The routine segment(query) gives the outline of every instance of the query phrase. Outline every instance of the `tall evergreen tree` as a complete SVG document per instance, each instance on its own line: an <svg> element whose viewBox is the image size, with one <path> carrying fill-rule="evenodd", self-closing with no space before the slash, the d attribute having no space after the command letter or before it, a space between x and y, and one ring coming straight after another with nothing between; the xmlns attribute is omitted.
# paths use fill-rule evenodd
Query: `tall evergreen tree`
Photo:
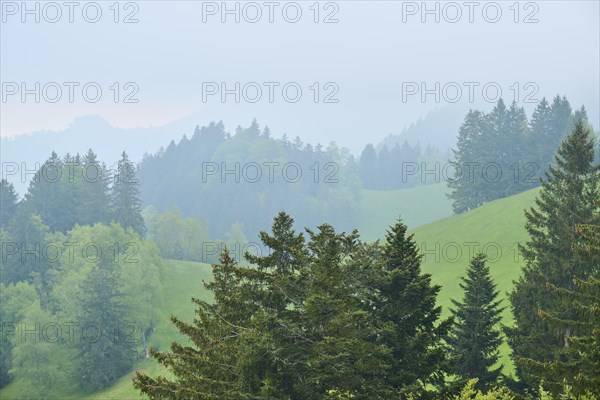
<svg viewBox="0 0 600 400"><path fill-rule="evenodd" d="M377 320L386 326L383 332L382 342L391 350L389 383L404 395L408 393L418 394L419 398L429 398L433 395L430 389L434 387L441 388L444 383L444 375L448 370L448 359L442 341L447 334L452 323L452 317L440 322L441 307L436 305L436 299L441 287L431 283L431 275L422 273L420 267L422 256L418 251L412 234L407 235L407 227L400 219L387 233L378 268L380 277L375 284L379 294L373 303Z"/></svg>
<svg viewBox="0 0 600 400"><path fill-rule="evenodd" d="M310 273L309 267L310 257L303 234L295 232L293 228L294 220L284 212L280 212L274 219L270 234L262 231L259 236L264 247L269 249L268 255L256 257L246 253L245 259L250 263L256 265L256 273L250 268L245 270L244 275L254 288L255 307L261 311L257 312L263 332L267 333L257 345L255 351L262 351L269 354L267 368L262 364L264 372L261 376L254 376L255 385L261 382L265 385L264 393L273 398L286 398L303 392L303 387L297 387L299 379L305 380L309 378L308 359L310 355L306 327L302 318L307 296L307 280ZM246 370L260 368L264 357L246 362Z"/></svg>
<svg viewBox="0 0 600 400"><path fill-rule="evenodd" d="M600 208L597 203L600 193L599 167L593 164L594 150L589 130L584 128L583 121L579 121L573 131L563 142L556 156L556 167L550 166L545 175L541 191L535 202L535 207L526 212L526 229L530 238L521 250L526 263L522 274L510 295L511 305L515 321L514 327L506 330L519 376L524 385L536 388L542 379L548 380L549 371L541 371L534 367L536 363L570 359L571 355L567 345L570 336L586 334L585 328L573 325L560 328L553 326L540 316L540 309L564 321L577 319L577 311L573 304L552 294L549 287L570 290L577 290L573 283L575 279L586 280L589 276L598 276L598 267L591 255L575 251L574 247L577 242L576 226L580 224L598 224L600 220ZM550 388L555 393L561 389L555 385Z"/></svg>
<svg viewBox="0 0 600 400"><path fill-rule="evenodd" d="M23 205L31 213L38 214L49 228L51 232L58 231L65 232L74 226L76 221L75 213L71 212L74 204L73 193L70 188L68 169L60 158L57 153L52 152L50 158L43 163L30 182L28 190L24 197Z"/></svg>
<svg viewBox="0 0 600 400"><path fill-rule="evenodd" d="M365 188L372 189L376 189L377 175L377 154L373 145L371 144L367 144L360 155L359 164L360 177L362 181Z"/></svg>
<svg viewBox="0 0 600 400"><path fill-rule="evenodd" d="M561 143L573 128L572 111L571 105L564 95L562 99L558 94L553 100L551 107L551 125L549 134L547 137L548 140L542 143L537 143L540 145L545 146L545 152L549 158L549 162L552 160L552 156Z"/></svg>
<svg viewBox="0 0 600 400"><path fill-rule="evenodd" d="M552 293L566 302L571 303L577 312L577 319L564 320L554 314L541 310L539 314L553 326L562 329L570 327L576 327L579 334L575 333L566 339L565 350L571 350L571 356L549 362L531 362L532 367L537 368L541 371L551 371L551 374L545 373L545 384L559 385L564 384L570 386L573 393L580 396L591 396L600 393L600 279L597 274L584 280L580 279L573 279L574 289L559 288L553 285L549 286ZM580 240L575 247L575 251L592 257L598 271L600 271L600 225L578 225L575 230Z"/></svg>
<svg viewBox="0 0 600 400"><path fill-rule="evenodd" d="M109 223L111 219L110 176L106 166L98 161L95 153L90 148L81 161L81 179L78 190L78 200L76 208L77 219L77 223L81 225L92 225L96 223Z"/></svg>
<svg viewBox="0 0 600 400"><path fill-rule="evenodd" d="M501 313L500 302L497 298L499 294L491 277L489 269L486 265L486 255L478 254L471 261L466 277L463 277L460 286L464 292L462 301L451 300L456 309L451 310L455 318L455 323L447 340L452 355L457 360L453 370L457 375L466 380L477 377L479 389L492 388L498 381L502 366L492 369L499 359L498 348L502 342L498 325L501 319Z"/></svg>
<svg viewBox="0 0 600 400"><path fill-rule="evenodd" d="M391 366L388 362L389 349L377 341L377 333L375 315L366 313L361 309L360 298L354 291L350 283L354 280L349 270L348 257L356 251L357 232L336 234L333 228L327 224L320 225L317 232L308 231L311 239L308 245L312 256L306 296L303 309L301 330L297 333L304 333L308 339L308 350L306 383L302 387L299 398L327 398L327 394L333 393L358 399L389 398L398 393L389 383L387 379Z"/></svg>
<svg viewBox="0 0 600 400"><path fill-rule="evenodd" d="M145 224L141 212L141 204L136 167L133 163L129 161L127 154L123 151L121 160L118 162L117 173L114 180L112 189L113 209L113 217L115 221L125 228L133 228L141 237L145 237L146 229Z"/></svg>
<svg viewBox="0 0 600 400"><path fill-rule="evenodd" d="M151 351L158 362L173 372L175 379L168 379L161 376L154 378L137 371L133 386L152 399L190 399L197 398L218 399L223 398L242 399L245 387L240 382L238 351L241 350L240 339L250 331L246 325L251 314L243 314L246 309L239 307L241 301L240 282L236 264L225 247L218 264L213 265L213 281L203 285L214 293L215 298L212 304L195 298L191 299L197 306L195 323L187 323L174 316L170 318L181 333L189 337L194 347L172 343L170 353L166 353Z"/></svg>
<svg viewBox="0 0 600 400"><path fill-rule="evenodd" d="M18 196L16 192L12 183L8 183L6 179L2 179L0 182L0 227L5 228L16 211L18 204Z"/></svg>
<svg viewBox="0 0 600 400"><path fill-rule="evenodd" d="M481 184L481 171L476 164L480 162L479 149L482 135L485 128L485 116L482 112L475 110L470 110L466 116L463 123L460 127L456 150L452 150L454 154L455 176L448 178L448 187L452 190L448 196L452 201L453 212L458 214L471 210L480 206L485 200L480 188Z"/></svg>
<svg viewBox="0 0 600 400"><path fill-rule="evenodd" d="M537 105L531 117L530 123L530 132L527 143L530 150L529 161L536 163L537 168L536 175L541 177L547 166L553 159L548 157L547 144L549 143L552 132L552 110L546 98L543 98ZM550 154L553 155L557 147L553 147Z"/></svg>
<svg viewBox="0 0 600 400"><path fill-rule="evenodd" d="M529 170L534 169L533 164L529 164L529 149L527 146L527 140L529 136L528 120L525 111L523 107L518 107L514 101L513 101L506 115L506 136L502 137L501 146L503 150L499 163L502 173L501 181L503 185L498 197L506 197L526 190L536 185L535 177L530 177L528 174Z"/></svg>
<svg viewBox="0 0 600 400"><path fill-rule="evenodd" d="M303 234L294 233L292 220L286 213L280 213L274 220L271 234L260 232L261 241L272 250L268 255L260 257L246 255L249 262L255 264L256 268L239 267L226 249L221 256L220 264L213 265L213 280L204 286L214 294L213 304L194 299L198 316L192 325L175 318L171 318L181 332L189 337L195 348L184 347L176 343L171 344L171 353L152 353L159 362L174 372L176 380L168 380L162 377L154 378L138 373L134 385L151 398L177 398L176 393L182 398L213 398L244 399L250 396L266 398L288 398L290 394L300 389L295 387L298 377L306 376L307 341L300 327L300 309L306 296L302 281L306 276L308 253L305 247Z"/></svg>
<svg viewBox="0 0 600 400"><path fill-rule="evenodd" d="M1 271L0 277L5 285L22 281L26 281L33 282L33 278L32 273L38 273L44 276L47 270L51 268L50 257L43 250L47 243L48 227L43 222L39 215L29 213L25 207L19 206L7 228L7 235L3 239L3 256L0 263Z"/></svg>
<svg viewBox="0 0 600 400"><path fill-rule="evenodd" d="M480 183L476 187L485 202L517 193L525 189L523 178L519 172L525 165L525 143L527 131L527 119L524 109L513 102L508 108L501 98L492 111L486 117L486 124L477 149L477 158L480 163Z"/></svg>
<svg viewBox="0 0 600 400"><path fill-rule="evenodd" d="M109 386L126 373L130 371L137 354L135 341L123 334L128 324L125 319L126 307L122 299L123 294L120 279L120 266L112 262L109 255L103 255L98 263L94 265L80 288L79 305L82 310L78 322L81 327L82 336L78 338L77 345L79 364L77 370L77 377L81 386L88 389L99 390Z"/></svg>

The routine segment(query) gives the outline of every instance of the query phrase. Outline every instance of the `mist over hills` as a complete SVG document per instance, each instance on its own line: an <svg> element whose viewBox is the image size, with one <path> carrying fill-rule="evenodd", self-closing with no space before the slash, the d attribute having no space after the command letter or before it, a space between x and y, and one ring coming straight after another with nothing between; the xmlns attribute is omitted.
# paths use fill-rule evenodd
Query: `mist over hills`
<svg viewBox="0 0 600 400"><path fill-rule="evenodd" d="M62 154L84 154L89 148L93 148L99 158L109 166L116 163L123 149L130 155L130 159L137 162L141 159L144 153L155 153L162 145L166 146L171 140L180 138L186 133L193 132L194 125L185 118L160 127L144 127L132 129L124 129L112 126L100 116L89 115L76 118L69 127L61 131L41 131L9 137L1 137L1 143L2 163L3 167L2 174L8 181L14 184L18 193L24 193L32 176L24 171L23 162L28 170L35 169L35 164L44 162L49 156L52 151ZM15 175L9 175L7 163L18 163L19 173Z"/></svg>
<svg viewBox="0 0 600 400"><path fill-rule="evenodd" d="M422 149L431 146L444 153L455 146L457 137L457 133L467 108L458 106L446 106L431 110L427 114L408 126L403 128L400 133L390 134L376 146L379 151L384 145L391 149L397 144L402 145L405 140L412 146L420 145Z"/></svg>
<svg viewBox="0 0 600 400"><path fill-rule="evenodd" d="M34 174L26 172L36 168L36 163L43 163L53 150L59 154L83 154L90 148L94 149L99 159L110 166L117 162L122 151L126 151L133 162L140 162L145 153L154 154L162 148L166 148L171 141L179 142L185 134L189 138L193 133L196 126L208 125L211 121L219 119L207 119L201 112L193 113L162 126L141 127L128 129L113 126L102 117L95 115L78 116L67 129L55 131L46 130L0 138L0 150L3 165L2 176L14 185L17 192L23 194L27 189L28 182ZM386 144L390 149L397 143L402 144L405 140L412 146L420 145L422 149L431 146L445 152L454 146L461 121L464 114L462 108L446 106L432 111L409 126L390 134L377 145L378 150ZM273 137L281 137L287 132L273 130ZM232 124L225 123L227 131L233 132L237 128ZM271 122L259 120L262 126L268 125L272 127ZM337 143L343 147L347 147L347 143ZM248 125L252 120L247 120L242 125ZM17 166L17 174L11 173ZM355 157L361 153L355 152Z"/></svg>

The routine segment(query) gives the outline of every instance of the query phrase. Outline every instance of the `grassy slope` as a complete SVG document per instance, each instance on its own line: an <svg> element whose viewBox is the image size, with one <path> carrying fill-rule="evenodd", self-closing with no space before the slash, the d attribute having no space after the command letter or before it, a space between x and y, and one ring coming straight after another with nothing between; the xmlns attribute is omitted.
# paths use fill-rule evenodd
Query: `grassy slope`
<svg viewBox="0 0 600 400"><path fill-rule="evenodd" d="M511 197L494 201L470 212L438 221L414 229L415 239L419 247L425 255L423 262L423 272L432 273L432 281L442 286L438 300L444 309L444 315L448 315L451 298L461 300L463 291L459 288L460 279L464 274L469 263L471 246L474 252L483 251L488 255L488 265L506 307L503 314L503 324L512 324L510 309L506 296L513 286L512 282L518 278L523 262L517 250L517 243L524 244L528 237L524 227L525 222L524 211L533 205L538 188ZM504 372L512 372L508 345L501 347L501 361L506 367ZM469 241L477 245L469 245Z"/></svg>
<svg viewBox="0 0 600 400"><path fill-rule="evenodd" d="M503 323L509 325L512 321L507 295L519 275L523 263L517 249L517 243L524 244L527 239L525 228L524 210L532 206L539 189L535 189L506 198L493 201L465 214L443 218L451 214L450 202L443 195L446 190L442 184L400 191L388 192L365 191L364 204L361 214L359 230L364 241L384 238L386 229L401 213L404 221L414 234L417 245L425 255L423 261L423 271L432 274L433 282L442 286L438 301L443 308L443 316L449 315L450 299L462 299L462 291L458 285L468 266L471 252L484 251L488 256L488 264L501 296L504 301ZM513 370L509 355L509 347L505 344L501 349L501 361L505 366L505 372L510 374ZM440 217L444 219L434 220Z"/></svg>
<svg viewBox="0 0 600 400"><path fill-rule="evenodd" d="M516 250L516 243L524 243L528 238L524 227L525 221L524 210L533 205L538 188L511 197L494 201L465 214L454 216L421 226L413 230L417 244L424 254L423 270L432 274L435 282L444 285L439 299L445 305L450 297L459 297L460 293L458 283L469 263L469 242L477 243L473 250L484 250L487 243L488 264L499 288L504 291L510 289L513 280L519 276L522 261Z"/></svg>
<svg viewBox="0 0 600 400"><path fill-rule="evenodd" d="M496 200L465 214L443 218L451 213L450 204L443 195L445 188L441 184L395 192L381 192L367 191L365 199L372 207L362 207L360 231L364 240L372 240L384 237L387 226L394 222L400 212L404 220L414 234L417 245L425 255L423 261L423 271L432 274L433 282L442 286L438 301L443 308L443 316L449 315L450 299L462 299L462 291L458 285L468 266L471 252L484 251L488 256L488 264L501 296L504 301L503 324L512 325L511 315L507 295L519 275L523 263L517 249L517 243L524 244L527 239L525 228L524 210L532 206L539 189L535 189L510 197ZM501 349L501 361L505 366L505 373L511 373L513 369L506 343ZM441 215L442 219L427 223L427 219L434 219ZM372 211L372 218L367 217Z"/></svg>
<svg viewBox="0 0 600 400"><path fill-rule="evenodd" d="M362 204L359 217L358 228L363 240L371 241L377 239L391 223L401 216L408 226L413 227L432 222L452 215L451 202L444 196L447 191L445 183L437 184L407 189L391 191L385 191L363 190L362 197Z"/></svg>

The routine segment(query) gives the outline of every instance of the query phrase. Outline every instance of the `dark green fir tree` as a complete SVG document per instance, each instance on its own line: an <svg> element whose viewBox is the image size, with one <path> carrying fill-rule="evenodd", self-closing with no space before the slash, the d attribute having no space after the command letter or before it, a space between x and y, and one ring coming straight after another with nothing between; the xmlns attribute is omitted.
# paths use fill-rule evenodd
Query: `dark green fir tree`
<svg viewBox="0 0 600 400"><path fill-rule="evenodd" d="M374 305L377 319L387 327L382 333L384 343L391 351L389 384L405 395L409 393L418 394L419 398L435 398L434 390L444 385L444 376L448 371L448 358L442 342L452 323L452 317L440 322L441 307L436 305L436 300L441 287L431 283L431 275L421 273L421 258L412 234L407 234L407 227L400 219L387 233L380 260L381 271L377 289L380 293Z"/></svg>
<svg viewBox="0 0 600 400"><path fill-rule="evenodd" d="M557 326L541 316L545 313L563 321L576 321L580 317L573 302L554 294L554 290L580 291L574 282L598 276L597 258L591 253L574 251L580 240L576 233L578 225L598 225L600 221L600 208L597 201L600 195L600 178L597 165L593 165L594 155L594 146L589 129L585 128L583 121L579 121L559 149L556 158L556 166L550 166L545 175L541 190L532 208L526 212L526 229L530 238L521 250L526 263L525 267L510 296L511 305L515 321L515 326L506 330L509 343L512 348L518 375L523 386L537 388L542 381L555 382L546 388L557 394L561 390L560 377L553 376L551 369L537 369L538 363L567 362L575 356L568 345L570 337L589 334L589 328L575 323Z"/></svg>
<svg viewBox="0 0 600 400"><path fill-rule="evenodd" d="M141 207L142 203L140 198L139 183L137 177L137 168L135 164L129 160L127 154L123 151L121 160L118 163L117 172L114 180L112 189L113 211L113 219L118 223L125 228L131 228L138 233L141 237L145 237L146 229L145 224L141 212Z"/></svg>
<svg viewBox="0 0 600 400"><path fill-rule="evenodd" d="M495 284L491 278L489 269L486 265L486 255L478 254L471 261L466 276L462 278L460 286L464 292L462 301L451 300L455 308L452 312L456 320L447 341L452 355L456 361L454 372L460 377L465 380L477 378L479 388L488 389L494 386L498 381L503 366L494 367L499 358L498 348L502 342L501 333L499 326L502 310Z"/></svg>

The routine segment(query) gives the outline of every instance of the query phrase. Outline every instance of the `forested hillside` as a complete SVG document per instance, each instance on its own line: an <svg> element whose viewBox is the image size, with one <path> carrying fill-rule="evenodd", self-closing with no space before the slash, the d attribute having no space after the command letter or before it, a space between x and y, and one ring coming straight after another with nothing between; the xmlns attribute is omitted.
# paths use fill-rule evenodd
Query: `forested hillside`
<svg viewBox="0 0 600 400"><path fill-rule="evenodd" d="M145 203L154 205L160 212L175 207L185 215L207 219L212 234L216 237L222 237L236 221L242 223L246 234L267 228L271 217L285 204L286 210L296 215L299 226L316 224L325 219L342 229L350 229L356 225L356 217L359 205L361 184L358 177L354 160L347 151L333 143L326 146L305 144L298 138L273 139L267 126L261 130L256 121L247 129L238 128L234 135L226 132L224 125L220 123L197 129L189 139L185 136L177 145L173 142L165 149L144 158L140 164L139 173L141 196Z"/></svg>

